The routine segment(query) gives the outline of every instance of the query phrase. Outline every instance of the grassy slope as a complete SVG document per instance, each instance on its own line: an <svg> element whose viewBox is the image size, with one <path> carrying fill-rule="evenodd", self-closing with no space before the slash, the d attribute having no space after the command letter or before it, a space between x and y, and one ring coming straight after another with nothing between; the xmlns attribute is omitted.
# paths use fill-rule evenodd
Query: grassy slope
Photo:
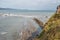
<svg viewBox="0 0 60 40"><path fill-rule="evenodd" d="M44 26L45 26L45 27L38 38L35 38L35 40L60 40L60 14L54 14Z"/></svg>

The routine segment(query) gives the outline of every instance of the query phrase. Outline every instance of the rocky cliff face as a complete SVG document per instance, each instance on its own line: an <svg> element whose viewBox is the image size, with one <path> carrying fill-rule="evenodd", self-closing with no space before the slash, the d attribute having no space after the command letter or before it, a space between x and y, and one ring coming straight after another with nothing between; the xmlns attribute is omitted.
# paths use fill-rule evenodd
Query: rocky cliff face
<svg viewBox="0 0 60 40"><path fill-rule="evenodd" d="M40 35L40 37L39 35L36 39L35 37L35 40L60 40L60 13L57 14L57 13L53 15L44 26L44 28Z"/></svg>

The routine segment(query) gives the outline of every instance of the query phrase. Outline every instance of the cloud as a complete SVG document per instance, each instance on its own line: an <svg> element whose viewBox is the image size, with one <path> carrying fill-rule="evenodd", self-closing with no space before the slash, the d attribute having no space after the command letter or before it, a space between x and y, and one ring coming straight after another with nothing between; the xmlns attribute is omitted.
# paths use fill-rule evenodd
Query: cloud
<svg viewBox="0 0 60 40"><path fill-rule="evenodd" d="M24 9L37 9L41 10L45 9L49 10L54 9L55 11L56 6L60 4L60 0L0 0L0 7L4 7L11 8Z"/></svg>

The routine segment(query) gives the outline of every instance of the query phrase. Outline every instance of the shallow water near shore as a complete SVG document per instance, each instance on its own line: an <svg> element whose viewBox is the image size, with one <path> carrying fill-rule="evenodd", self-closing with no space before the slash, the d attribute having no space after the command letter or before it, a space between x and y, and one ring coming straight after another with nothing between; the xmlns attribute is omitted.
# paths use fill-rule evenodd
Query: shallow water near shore
<svg viewBox="0 0 60 40"><path fill-rule="evenodd" d="M13 33L16 32L18 33L26 30L25 29L29 29L30 28L30 25L27 24L30 24L29 21L31 22L32 24L34 24L32 25L33 27L35 26L36 30L38 30L38 26L37 25L35 25L35 23L33 23L32 21L30 21L30 19L20 18L20 17L6 17L6 18L2 18L0 19L0 34L1 36L0 36L0 39L2 39L5 38L9 40L12 40L11 37ZM40 31L41 29L39 29ZM33 30L34 32L35 30ZM33 28L31 27L31 28ZM1 37L3 37L1 38ZM28 20L29 20L29 21ZM34 26L33 25L34 25ZM37 27L36 26L37 26ZM32 29L31 29L32 30ZM5 37L4 37L5 36ZM7 38L8 37L8 38ZM10 39L9 39L10 38ZM5 39L4 40L5 40Z"/></svg>
<svg viewBox="0 0 60 40"><path fill-rule="evenodd" d="M30 34L28 33L29 31L26 30L30 30L32 33L36 31L38 35L42 30L35 21L32 20L35 17L41 20L42 22L46 22L48 19L54 12L3 12L3 11L2 12L0 11L0 14L3 14L0 16L0 40L18 40L14 38L17 38L17 36L22 35L23 34L23 32L27 32L28 34ZM22 39L19 36L18 39ZM16 37L11 36L14 34L14 36L16 36ZM47 16L48 18L44 17ZM8 14L8 15L5 15L5 14ZM11 15L11 14L13 14ZM21 16L21 15L23 15ZM4 16L3 15L4 15ZM17 15L17 16L16 16ZM34 30L33 29L34 29ZM15 35L16 34L16 35ZM24 36L24 35L23 35ZM31 35L30 35L31 36ZM29 36L28 36L29 37Z"/></svg>

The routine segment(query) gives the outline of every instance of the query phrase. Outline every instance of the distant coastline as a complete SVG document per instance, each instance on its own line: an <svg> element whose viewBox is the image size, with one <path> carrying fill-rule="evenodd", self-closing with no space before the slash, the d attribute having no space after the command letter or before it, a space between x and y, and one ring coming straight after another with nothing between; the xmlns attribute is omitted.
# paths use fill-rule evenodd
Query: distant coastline
<svg viewBox="0 0 60 40"><path fill-rule="evenodd" d="M8 8L0 8L0 10L14 10L16 9Z"/></svg>
<svg viewBox="0 0 60 40"><path fill-rule="evenodd" d="M12 10L24 12L55 12L55 10L35 10L23 9L19 9L7 8L0 8L0 10Z"/></svg>

